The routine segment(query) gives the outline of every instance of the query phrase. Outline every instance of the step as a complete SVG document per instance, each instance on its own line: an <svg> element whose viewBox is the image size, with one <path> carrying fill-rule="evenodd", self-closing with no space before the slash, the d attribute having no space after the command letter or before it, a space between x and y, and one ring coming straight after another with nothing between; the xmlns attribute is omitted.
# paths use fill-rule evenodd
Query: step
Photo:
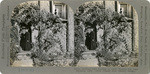
<svg viewBox="0 0 150 74"><path fill-rule="evenodd" d="M89 59L85 60L80 60L77 65L77 67L99 67L98 64L98 60L96 59Z"/></svg>
<svg viewBox="0 0 150 74"><path fill-rule="evenodd" d="M85 55L91 55L96 54L96 51L86 51L82 53Z"/></svg>
<svg viewBox="0 0 150 74"><path fill-rule="evenodd" d="M83 53L82 56L84 59L96 59L96 51L87 51Z"/></svg>

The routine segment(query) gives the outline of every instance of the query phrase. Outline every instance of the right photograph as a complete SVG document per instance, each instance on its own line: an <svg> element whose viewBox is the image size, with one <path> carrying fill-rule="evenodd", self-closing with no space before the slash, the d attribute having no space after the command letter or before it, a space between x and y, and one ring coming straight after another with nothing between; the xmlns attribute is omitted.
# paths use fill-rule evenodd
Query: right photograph
<svg viewBox="0 0 150 74"><path fill-rule="evenodd" d="M123 2L115 1L90 1L92 2L87 2L78 7L74 15L74 24L75 28L74 39L74 46L75 44L74 53L74 57L72 62L70 65L72 66L87 67L138 67L138 56L139 52L138 45L138 15L136 11L132 5Z"/></svg>

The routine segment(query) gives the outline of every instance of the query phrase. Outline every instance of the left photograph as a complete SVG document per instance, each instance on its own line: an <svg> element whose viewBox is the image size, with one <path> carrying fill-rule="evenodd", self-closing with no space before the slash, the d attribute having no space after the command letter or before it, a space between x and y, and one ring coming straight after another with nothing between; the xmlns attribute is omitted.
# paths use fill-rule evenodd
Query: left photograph
<svg viewBox="0 0 150 74"><path fill-rule="evenodd" d="M55 1L29 1L20 4L16 6L12 12L11 18L10 41L10 65L13 67L32 67L51 66L69 66L69 63L71 63L73 57L74 43L74 14L72 9L67 5L61 2Z"/></svg>

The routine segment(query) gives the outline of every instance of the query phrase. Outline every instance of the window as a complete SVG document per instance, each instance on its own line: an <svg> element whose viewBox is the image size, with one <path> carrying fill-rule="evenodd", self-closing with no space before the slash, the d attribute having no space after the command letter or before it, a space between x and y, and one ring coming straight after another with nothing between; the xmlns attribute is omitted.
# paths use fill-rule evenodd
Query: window
<svg viewBox="0 0 150 74"><path fill-rule="evenodd" d="M66 19L66 5L62 3L56 2L54 4L55 6L54 10L54 14L55 14L64 19Z"/></svg>
<svg viewBox="0 0 150 74"><path fill-rule="evenodd" d="M129 18L133 18L133 14L132 16L133 12L133 7L131 5L120 2L120 13L125 15L125 16Z"/></svg>
<svg viewBox="0 0 150 74"><path fill-rule="evenodd" d="M128 16L127 9L127 4L120 4L120 13L125 14L123 15Z"/></svg>

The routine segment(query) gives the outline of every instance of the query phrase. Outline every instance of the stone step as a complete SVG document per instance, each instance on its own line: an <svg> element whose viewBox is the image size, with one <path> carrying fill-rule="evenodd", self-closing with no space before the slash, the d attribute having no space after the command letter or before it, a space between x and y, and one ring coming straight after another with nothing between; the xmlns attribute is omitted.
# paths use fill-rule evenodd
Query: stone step
<svg viewBox="0 0 150 74"><path fill-rule="evenodd" d="M80 60L77 65L77 67L99 67L98 64L98 60L96 59L89 59L85 60Z"/></svg>
<svg viewBox="0 0 150 74"><path fill-rule="evenodd" d="M31 55L31 52L23 51L24 52L17 53L17 57L20 58L28 56L26 55Z"/></svg>
<svg viewBox="0 0 150 74"><path fill-rule="evenodd" d="M83 53L82 56L84 59L82 59L78 62L77 66L80 67L100 67L98 65L98 61L96 57L96 51L87 51Z"/></svg>
<svg viewBox="0 0 150 74"><path fill-rule="evenodd" d="M89 51L91 50L83 52L83 54L96 54L96 51Z"/></svg>
<svg viewBox="0 0 150 74"><path fill-rule="evenodd" d="M83 55L95 55L96 53L96 51L87 51L83 52Z"/></svg>
<svg viewBox="0 0 150 74"><path fill-rule="evenodd" d="M86 59L89 59L96 58L96 56L92 56L85 55L81 56Z"/></svg>
<svg viewBox="0 0 150 74"><path fill-rule="evenodd" d="M96 59L96 51L87 51L83 53L82 56L84 59Z"/></svg>
<svg viewBox="0 0 150 74"><path fill-rule="evenodd" d="M23 55L30 54L32 53L28 51L24 51L19 53L17 54L19 55Z"/></svg>
<svg viewBox="0 0 150 74"><path fill-rule="evenodd" d="M17 60L15 60L12 66L17 67L33 67L33 60L29 57L31 56L27 56L27 54L31 54L31 52L23 51L17 54Z"/></svg>

